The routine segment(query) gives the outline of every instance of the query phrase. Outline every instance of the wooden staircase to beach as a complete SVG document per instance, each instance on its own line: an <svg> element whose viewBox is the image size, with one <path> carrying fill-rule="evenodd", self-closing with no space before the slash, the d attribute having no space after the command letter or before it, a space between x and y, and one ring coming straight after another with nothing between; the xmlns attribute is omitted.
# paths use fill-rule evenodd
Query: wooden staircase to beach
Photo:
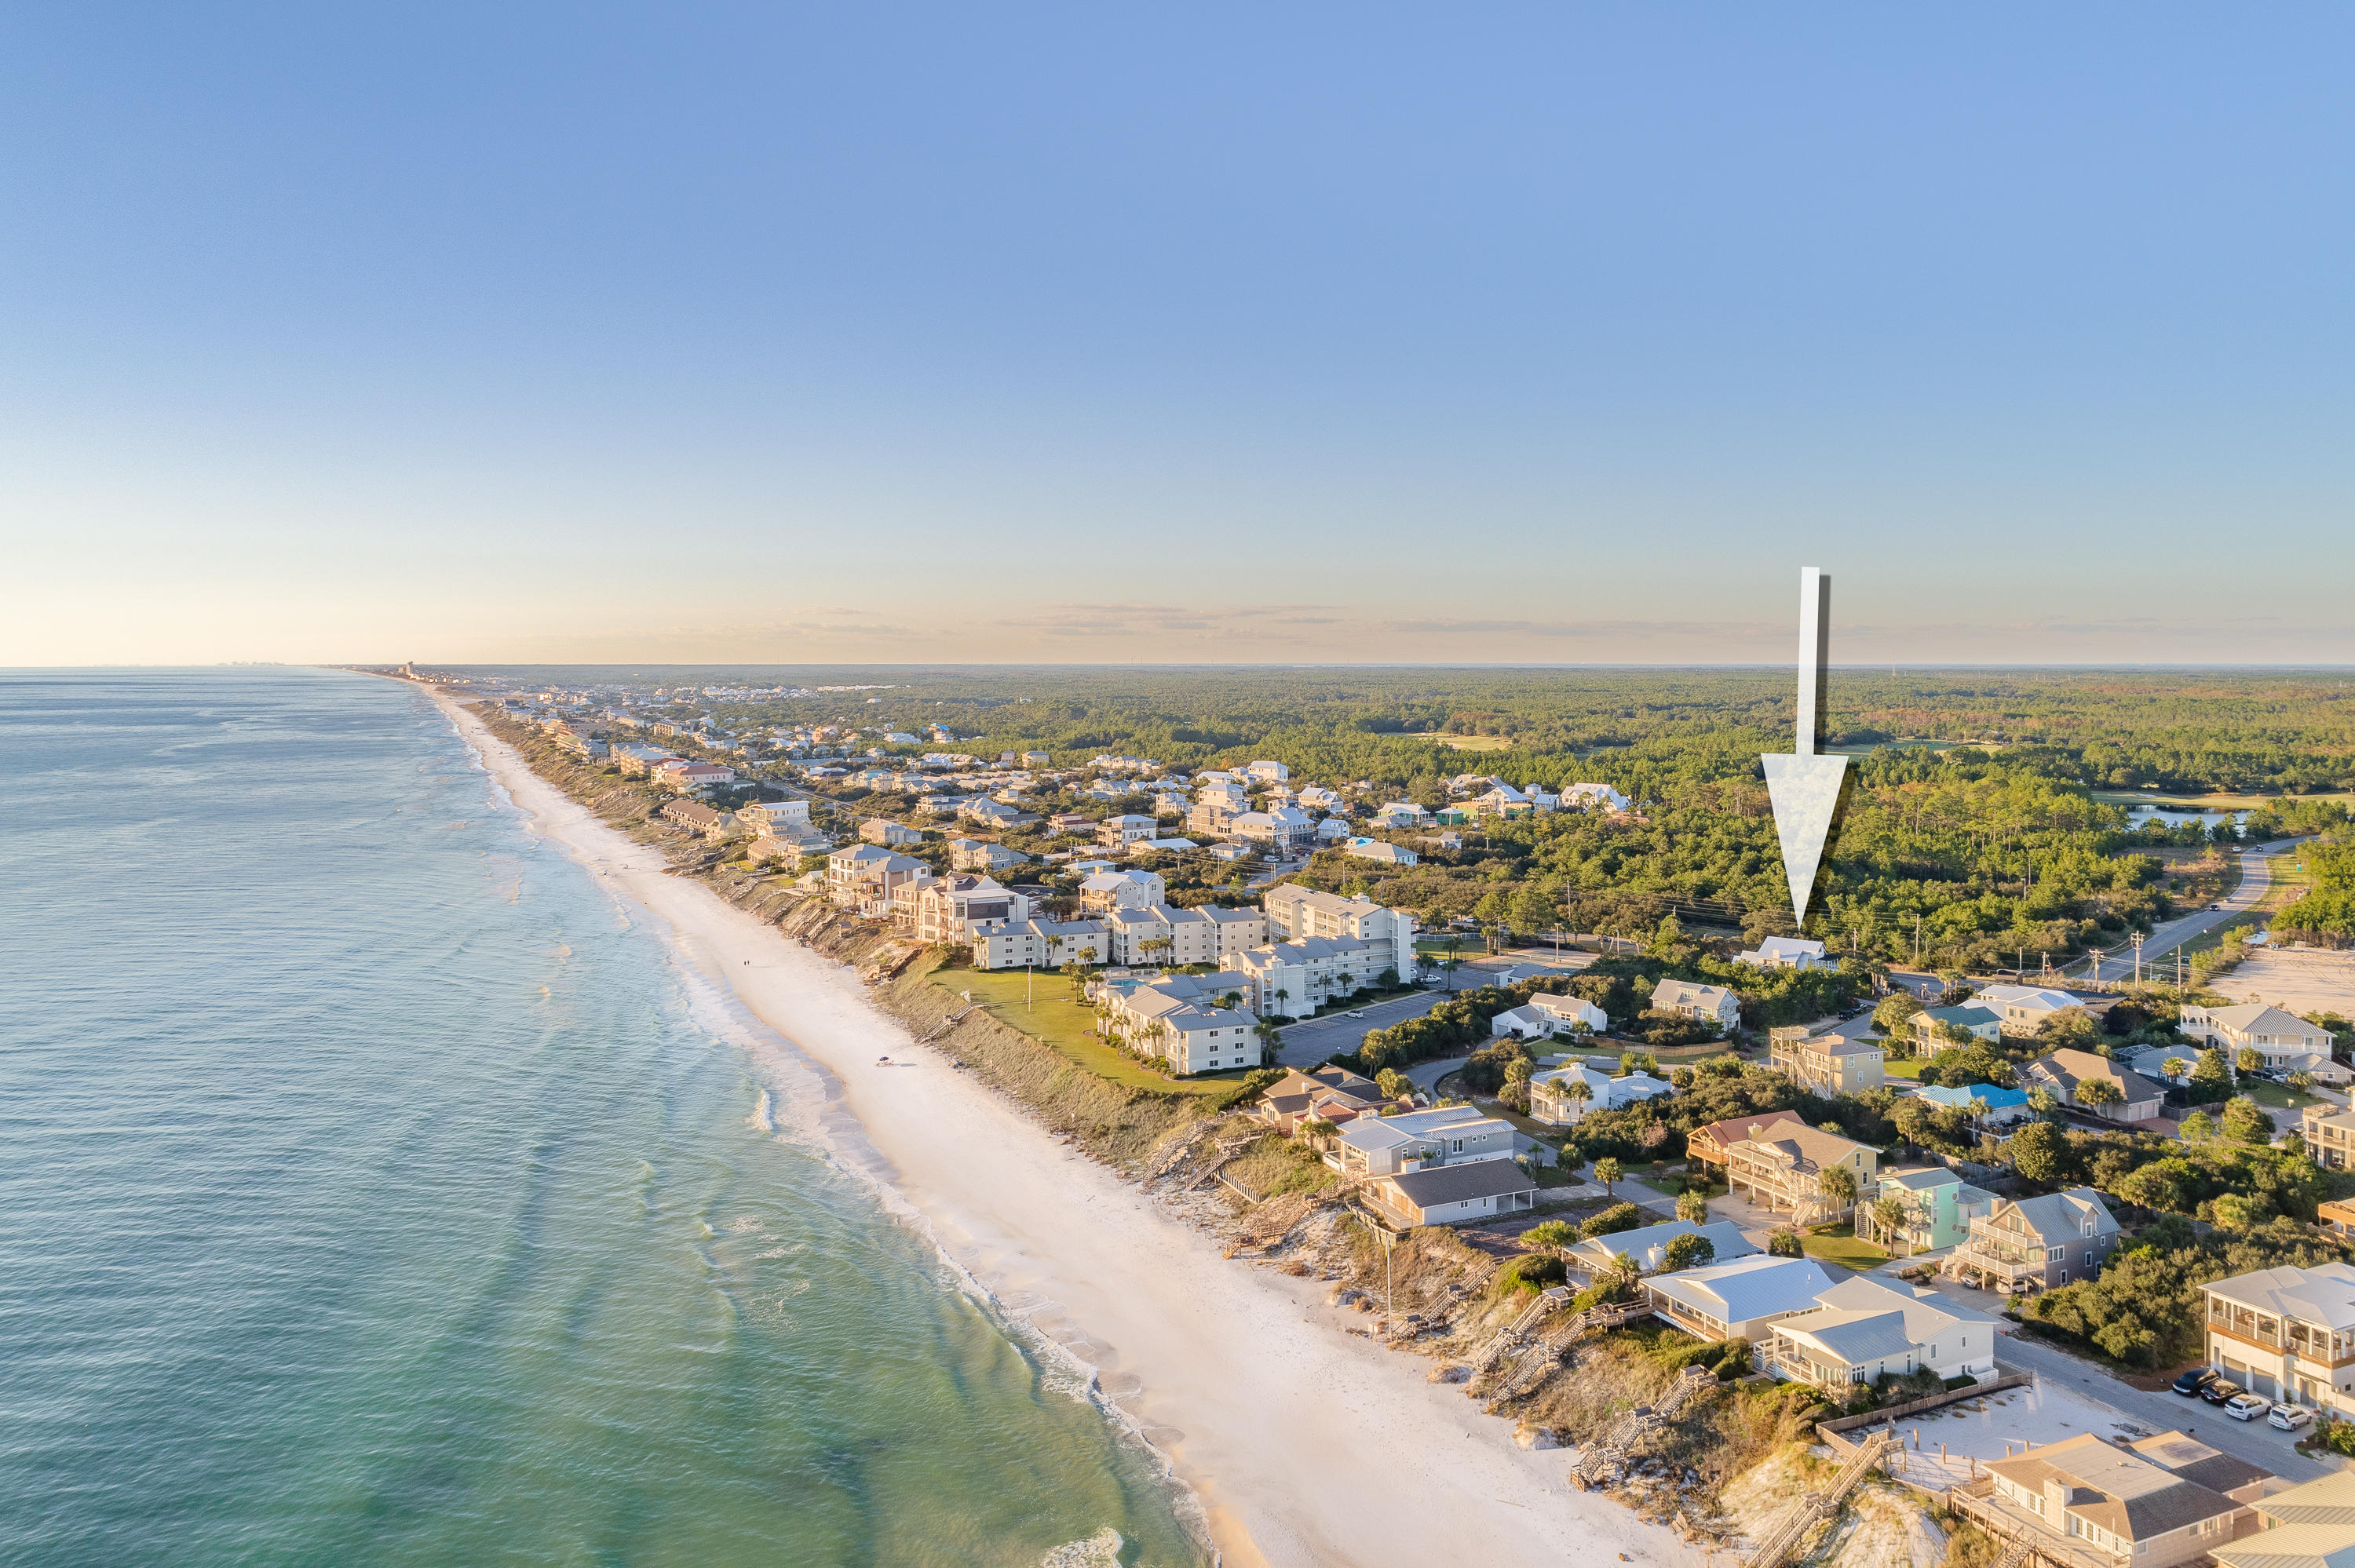
<svg viewBox="0 0 2355 1568"><path fill-rule="evenodd" d="M1614 1478L1624 1470L1630 1448L1642 1438L1674 1418L1701 1390L1716 1386L1716 1375L1705 1367L1686 1366L1656 1404L1637 1407L1613 1427L1600 1441L1586 1449L1571 1469L1571 1480L1582 1490L1603 1483L1606 1477Z"/></svg>
<svg viewBox="0 0 2355 1568"><path fill-rule="evenodd" d="M1832 1516L1863 1478L1900 1441L1891 1430L1873 1435L1854 1451L1827 1490L1802 1497L1777 1517L1743 1561L1743 1568L1778 1568L1818 1522ZM2019 1563L2008 1556L1999 1568L2019 1568Z"/></svg>

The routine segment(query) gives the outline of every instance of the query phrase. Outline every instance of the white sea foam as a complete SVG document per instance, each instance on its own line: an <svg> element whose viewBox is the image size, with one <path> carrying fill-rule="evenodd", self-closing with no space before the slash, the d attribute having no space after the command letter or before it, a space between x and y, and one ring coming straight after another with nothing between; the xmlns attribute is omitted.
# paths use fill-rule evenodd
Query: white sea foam
<svg viewBox="0 0 2355 1568"><path fill-rule="evenodd" d="M1040 1561L1040 1568L1096 1568L1100 1565L1116 1565L1125 1542L1116 1530L1107 1526L1091 1537L1060 1546L1049 1552Z"/></svg>

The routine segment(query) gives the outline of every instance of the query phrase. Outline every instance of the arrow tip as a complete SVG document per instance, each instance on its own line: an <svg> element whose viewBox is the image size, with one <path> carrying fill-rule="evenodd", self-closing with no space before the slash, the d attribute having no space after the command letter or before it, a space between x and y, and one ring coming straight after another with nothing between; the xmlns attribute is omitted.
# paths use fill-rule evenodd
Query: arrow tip
<svg viewBox="0 0 2355 1568"><path fill-rule="evenodd" d="M1796 921L1803 929L1805 915L1828 841L1849 758L1843 754L1762 754Z"/></svg>

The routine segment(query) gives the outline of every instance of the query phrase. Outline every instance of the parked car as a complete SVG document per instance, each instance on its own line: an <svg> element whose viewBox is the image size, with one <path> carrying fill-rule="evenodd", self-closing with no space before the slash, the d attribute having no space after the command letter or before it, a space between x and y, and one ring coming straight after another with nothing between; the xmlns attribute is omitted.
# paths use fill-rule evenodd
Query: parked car
<svg viewBox="0 0 2355 1568"><path fill-rule="evenodd" d="M2209 1404L2222 1404L2246 1393L2240 1385L2220 1378L2202 1386L2199 1395Z"/></svg>
<svg viewBox="0 0 2355 1568"><path fill-rule="evenodd" d="M2290 1404L2275 1404L2268 1414L2268 1425L2282 1430L2293 1431L2312 1423L2315 1414L2305 1407Z"/></svg>
<svg viewBox="0 0 2355 1568"><path fill-rule="evenodd" d="M2243 1393L2226 1402L2223 1407L2225 1414L2236 1420L2246 1422L2266 1413L2271 1407L2271 1402L2255 1394Z"/></svg>
<svg viewBox="0 0 2355 1568"><path fill-rule="evenodd" d="M2171 1386L2174 1393L2186 1397L2197 1397L2208 1384L2216 1381L2218 1374L2211 1369L2202 1366L2188 1370L2177 1378Z"/></svg>

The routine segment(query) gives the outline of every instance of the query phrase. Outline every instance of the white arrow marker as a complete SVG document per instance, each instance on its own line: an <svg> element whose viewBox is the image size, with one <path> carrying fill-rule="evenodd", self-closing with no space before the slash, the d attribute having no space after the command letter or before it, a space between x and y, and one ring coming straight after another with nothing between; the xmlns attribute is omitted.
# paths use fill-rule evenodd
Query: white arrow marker
<svg viewBox="0 0 2355 1568"><path fill-rule="evenodd" d="M1801 928L1838 800L1848 757L1817 753L1828 663L1828 617L1829 579L1817 567L1802 568L1796 753L1762 755L1795 916Z"/></svg>

